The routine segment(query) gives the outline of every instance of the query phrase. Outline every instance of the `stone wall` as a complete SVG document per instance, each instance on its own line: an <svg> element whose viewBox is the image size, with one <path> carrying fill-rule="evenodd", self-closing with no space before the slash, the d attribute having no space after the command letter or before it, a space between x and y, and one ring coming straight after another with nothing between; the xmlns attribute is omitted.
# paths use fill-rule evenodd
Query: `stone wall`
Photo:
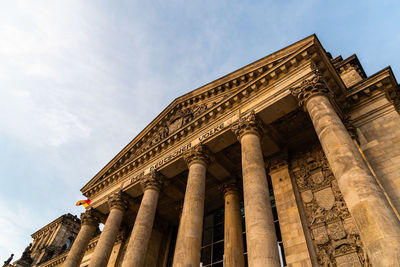
<svg viewBox="0 0 400 267"><path fill-rule="evenodd" d="M391 105L381 111L381 115L373 120L364 119L357 125L359 138L360 142L360 146L365 155L376 174L397 211L400 212L400 116Z"/></svg>

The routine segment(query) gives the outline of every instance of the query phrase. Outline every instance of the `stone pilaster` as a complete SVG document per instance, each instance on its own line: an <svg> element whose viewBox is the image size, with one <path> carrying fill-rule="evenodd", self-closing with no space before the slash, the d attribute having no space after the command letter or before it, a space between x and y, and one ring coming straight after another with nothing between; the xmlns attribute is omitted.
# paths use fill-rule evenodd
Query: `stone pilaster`
<svg viewBox="0 0 400 267"><path fill-rule="evenodd" d="M279 255L275 230L265 169L260 138L262 132L261 123L256 117L253 111L248 115L240 118L238 122L232 125L232 129L237 136L241 144L243 180L243 191L245 210L245 216L246 234L248 257L249 266L257 267L260 266L280 266Z"/></svg>
<svg viewBox="0 0 400 267"><path fill-rule="evenodd" d="M110 212L107 219L94 252L91 257L89 267L103 267L107 266L108 261L118 233L122 220L124 214L128 206L128 201L127 203L126 196L120 191L110 196L108 201L110 209Z"/></svg>
<svg viewBox="0 0 400 267"><path fill-rule="evenodd" d="M200 144L196 146L189 152L185 154L184 158L188 165L189 171L182 213L179 226L173 262L173 267L200 266L200 254L202 239L203 222L204 212L205 185L206 175L206 168L209 160L208 159L206 148Z"/></svg>
<svg viewBox="0 0 400 267"><path fill-rule="evenodd" d="M316 72L313 78L306 80L298 87L291 90L293 95L297 97L301 105L303 105L309 114L328 161L351 214L360 232L361 239L366 249L373 266L400 266L400 223L363 159L338 115L335 111L329 99L329 90L325 84L322 76Z"/></svg>
<svg viewBox="0 0 400 267"><path fill-rule="evenodd" d="M66 260L63 266L68 267L76 267L80 266L83 257L85 253L86 249L98 226L100 221L97 213L94 209L90 208L85 213L81 213L81 228L69 252Z"/></svg>
<svg viewBox="0 0 400 267"><path fill-rule="evenodd" d="M152 229L158 202L160 189L164 179L162 175L155 171L153 171L141 179L141 183L143 187L144 192L140 207L136 217L135 223L132 231L122 265L122 267L139 267L144 266L147 251L150 238L152 233Z"/></svg>
<svg viewBox="0 0 400 267"><path fill-rule="evenodd" d="M244 252L243 239L242 226L240 206L240 189L236 182L231 183L223 184L221 188L224 194L225 206L224 234L224 251L225 267L244 267Z"/></svg>
<svg viewBox="0 0 400 267"><path fill-rule="evenodd" d="M313 251L312 245L310 244L311 249L309 251L307 244L307 237L305 233L297 203L294 189L292 183L286 158L286 156L283 156L284 159L271 160L269 166L269 173L273 187L275 200L279 221L280 228L287 266L299 267L312 266L311 255L310 255Z"/></svg>

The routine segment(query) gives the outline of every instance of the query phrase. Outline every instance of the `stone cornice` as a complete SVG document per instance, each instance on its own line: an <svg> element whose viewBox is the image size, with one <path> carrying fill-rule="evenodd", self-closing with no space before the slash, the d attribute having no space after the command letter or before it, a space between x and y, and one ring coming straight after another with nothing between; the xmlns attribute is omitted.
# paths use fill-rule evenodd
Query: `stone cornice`
<svg viewBox="0 0 400 267"><path fill-rule="evenodd" d="M357 66L357 70L362 78L367 78L367 76L356 54L354 54L349 57L345 59L338 62L334 63L333 64L335 68L338 72L341 72L341 68L345 68L347 67L345 66L350 64L355 66L356 68Z"/></svg>
<svg viewBox="0 0 400 267"><path fill-rule="evenodd" d="M91 182L96 181L105 174L108 176L111 173L107 173L116 164L121 164L126 154L130 152L132 153L135 145L139 143L141 139L147 135L165 116L181 107L180 105L186 105L191 102L194 102L200 98L205 96L217 94L219 91L229 89L242 83L247 81L258 74L275 66L272 64L286 58L287 56L298 52L298 50L305 46L316 43L320 45L316 35L312 35L261 59L254 62L216 80L203 86L176 99L139 134L108 163L99 173L94 176L88 184L84 186L81 190L84 194L93 184Z"/></svg>
<svg viewBox="0 0 400 267"><path fill-rule="evenodd" d="M163 139L162 142L155 144L146 151L136 157L127 163L121 163L120 167L107 175L103 174L102 178L98 182L86 185L82 190L85 196L91 197L96 195L105 188L115 184L123 177L134 170L137 170L152 158L189 134L201 128L211 120L215 119L227 110L232 108L245 99L251 96L261 88L275 82L279 76L285 75L290 69L294 68L304 61L317 57L316 52L319 48L316 49L314 40L310 39L308 43L301 47L276 65L264 72L260 71L260 74L254 73L255 78L236 89L232 94L225 98L216 105L207 110L192 120L177 131Z"/></svg>
<svg viewBox="0 0 400 267"><path fill-rule="evenodd" d="M348 100L348 105L352 106L353 105L358 103L364 99L370 98L374 91L383 91L390 102L392 102L398 113L400 109L400 91L395 78L392 71L390 67L388 67L363 80L348 89L350 90L347 92L346 97Z"/></svg>
<svg viewBox="0 0 400 267"><path fill-rule="evenodd" d="M32 238L35 239L46 233L51 230L56 228L61 223L76 223L80 225L80 220L78 217L68 213L68 214L63 215L54 220L42 228L31 235Z"/></svg>

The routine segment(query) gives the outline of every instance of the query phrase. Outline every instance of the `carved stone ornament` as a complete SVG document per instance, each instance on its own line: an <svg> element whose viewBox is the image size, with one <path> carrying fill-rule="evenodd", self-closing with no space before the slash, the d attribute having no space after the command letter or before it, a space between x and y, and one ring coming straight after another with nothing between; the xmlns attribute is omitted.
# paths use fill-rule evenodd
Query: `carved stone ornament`
<svg viewBox="0 0 400 267"><path fill-rule="evenodd" d="M359 233L348 210L336 180L332 173L322 148L318 145L313 147L306 152L294 154L291 158L290 165L295 180L295 184L300 192L301 198L309 228L312 234L312 238L315 245L318 262L321 266L371 266L360 239Z"/></svg>
<svg viewBox="0 0 400 267"><path fill-rule="evenodd" d="M158 130L138 149L132 154L131 158L134 158L143 153L169 136L177 131L182 127L186 125L203 114L208 110L212 108L222 101L230 96L230 93L225 95L211 101L204 103L199 103L183 109L178 109L167 121L160 125Z"/></svg>
<svg viewBox="0 0 400 267"><path fill-rule="evenodd" d="M241 190L240 191L240 187L237 181L233 181L226 183L222 184L218 187L221 192L223 192L224 196L224 197L229 194L235 194L239 195Z"/></svg>
<svg viewBox="0 0 400 267"><path fill-rule="evenodd" d="M87 212L81 213L81 221L82 225L87 225L98 226L98 225L100 221L98 214L99 213L92 208L91 208L86 211Z"/></svg>
<svg viewBox="0 0 400 267"><path fill-rule="evenodd" d="M331 188L332 187L327 187L329 188L326 188L314 193L314 196L317 203L320 207L327 211L331 210L333 206L335 203L335 197Z"/></svg>
<svg viewBox="0 0 400 267"><path fill-rule="evenodd" d="M323 77L318 71L314 71L315 76L310 79L307 79L302 82L300 86L293 88L290 89L292 95L294 95L299 101L299 106L303 106L312 96L320 95L324 95L328 96L332 93L331 92L326 85L323 79Z"/></svg>
<svg viewBox="0 0 400 267"><path fill-rule="evenodd" d="M261 121L257 117L254 111L252 111L248 114L244 115L241 116L237 122L232 124L230 129L234 132L238 139L240 141L243 136L244 135L248 133L252 133L257 135L261 137L263 133L263 125Z"/></svg>
<svg viewBox="0 0 400 267"><path fill-rule="evenodd" d="M128 203L126 195L121 191L117 191L119 192L116 192L110 196L109 195L108 202L110 210L116 208L114 209L119 209L123 211L126 211L128 207Z"/></svg>
<svg viewBox="0 0 400 267"><path fill-rule="evenodd" d="M210 153L206 147L200 143L193 147L187 152L185 153L183 157L187 164L189 166L195 162L200 162L206 165L208 165L210 161Z"/></svg>
<svg viewBox="0 0 400 267"><path fill-rule="evenodd" d="M144 190L144 191L151 188L152 189L154 189L158 191L160 190L162 185L163 185L165 179L163 175L156 171L153 171L148 174L142 177L140 181Z"/></svg>

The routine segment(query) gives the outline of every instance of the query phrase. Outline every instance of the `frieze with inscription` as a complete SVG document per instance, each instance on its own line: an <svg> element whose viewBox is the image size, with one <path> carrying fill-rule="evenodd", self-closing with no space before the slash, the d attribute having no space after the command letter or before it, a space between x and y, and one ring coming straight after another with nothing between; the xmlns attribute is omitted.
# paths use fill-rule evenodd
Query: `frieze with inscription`
<svg viewBox="0 0 400 267"><path fill-rule="evenodd" d="M332 173L321 146L315 146L308 151L293 155L290 165L295 180L295 184L300 192L301 200L312 238L315 244L318 261L321 266L371 266L363 248L358 231L344 201L342 194Z"/></svg>

